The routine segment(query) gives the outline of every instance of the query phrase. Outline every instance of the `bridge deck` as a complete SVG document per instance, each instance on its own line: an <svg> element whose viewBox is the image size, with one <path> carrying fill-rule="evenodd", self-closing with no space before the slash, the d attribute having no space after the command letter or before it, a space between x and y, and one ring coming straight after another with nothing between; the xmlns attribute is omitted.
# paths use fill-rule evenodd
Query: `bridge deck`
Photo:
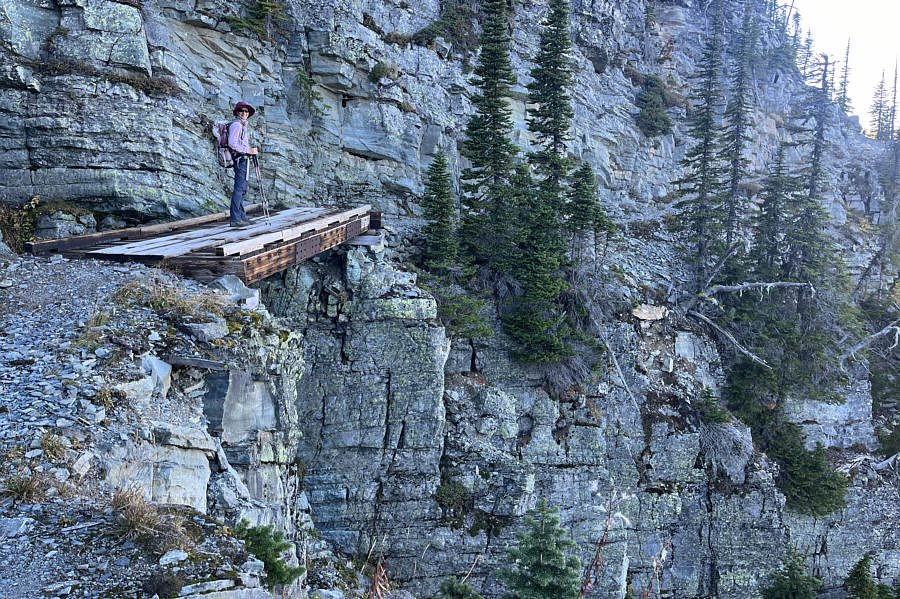
<svg viewBox="0 0 900 599"><path fill-rule="evenodd" d="M372 212L370 204L347 210L323 208L294 208L271 213L268 224L261 214L261 205L252 205L246 211L254 218L250 226L242 229L229 227L227 212L143 227L137 227L27 244L26 248L35 255L59 254L72 258L90 258L161 265L200 280L210 280L226 274L234 274L249 284L288 268L367 231L380 220L380 214Z"/></svg>

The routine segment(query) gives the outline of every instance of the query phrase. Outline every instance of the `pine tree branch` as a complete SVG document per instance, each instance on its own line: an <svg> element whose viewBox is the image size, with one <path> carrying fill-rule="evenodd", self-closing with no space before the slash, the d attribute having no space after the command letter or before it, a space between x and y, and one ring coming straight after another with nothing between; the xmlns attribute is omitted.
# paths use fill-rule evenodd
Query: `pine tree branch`
<svg viewBox="0 0 900 599"><path fill-rule="evenodd" d="M761 365L766 368L771 370L771 367L763 360L742 346L732 334L715 323L711 319L696 311L691 310L687 312L687 314L703 321L712 327L728 339L735 346L738 351L746 356L756 363Z"/></svg>

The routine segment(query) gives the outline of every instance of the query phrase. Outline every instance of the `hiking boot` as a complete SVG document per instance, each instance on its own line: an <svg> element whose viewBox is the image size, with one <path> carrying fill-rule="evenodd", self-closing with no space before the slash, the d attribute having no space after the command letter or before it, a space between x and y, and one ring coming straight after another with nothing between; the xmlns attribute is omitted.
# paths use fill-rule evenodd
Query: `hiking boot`
<svg viewBox="0 0 900 599"><path fill-rule="evenodd" d="M249 226L250 225L249 221L235 221L230 223L230 226L236 228L245 228Z"/></svg>

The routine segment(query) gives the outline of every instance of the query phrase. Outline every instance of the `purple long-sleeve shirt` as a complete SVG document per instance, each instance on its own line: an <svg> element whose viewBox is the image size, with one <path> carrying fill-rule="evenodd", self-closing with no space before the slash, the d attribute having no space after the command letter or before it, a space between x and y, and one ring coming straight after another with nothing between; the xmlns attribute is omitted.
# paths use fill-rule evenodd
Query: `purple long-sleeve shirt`
<svg viewBox="0 0 900 599"><path fill-rule="evenodd" d="M249 127L246 121L236 120L229 125L228 145L233 150L241 154L249 154L251 150L249 139Z"/></svg>

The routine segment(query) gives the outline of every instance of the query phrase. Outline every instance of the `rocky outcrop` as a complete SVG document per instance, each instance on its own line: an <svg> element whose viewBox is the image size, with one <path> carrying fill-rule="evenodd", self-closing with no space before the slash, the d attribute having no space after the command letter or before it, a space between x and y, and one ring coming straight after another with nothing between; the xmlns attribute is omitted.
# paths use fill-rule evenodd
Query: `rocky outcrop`
<svg viewBox="0 0 900 599"><path fill-rule="evenodd" d="M874 446L868 383L855 373L841 406L787 402L789 417L803 427L809 445L822 441L853 480L846 509L824 519L789 513L774 484L777 468L754 449L744 425L704 423L697 409L705 388L718 389L723 378L716 345L655 304L673 301L685 273L675 248L673 193L686 143L684 102L706 20L699 2L657 3L656 25L648 24L642 0L572 1L575 118L568 150L598 173L601 200L625 233L600 268L608 280L605 296L622 317L607 324L606 336L625 380L607 362L572 392L553 399L541 387L541 376L508 358L508 338L449 342L436 320L436 304L402 265L419 228L423 169L439 147L449 150L455 174L464 164L455 157L470 107L472 55L442 40L423 47L406 38L440 17L440 2L288 2L289 24L270 41L229 26L222 11L245 15L249 6L157 0L138 6L105 0L0 1L0 42L8 59L0 71L0 202L65 199L117 220L148 221L204 213L225 205L229 180L213 161L209 126L241 98L260 108L251 124L263 150L265 183L279 204L370 202L384 212L389 246L338 252L264 282L257 293L227 280L219 284L243 313L224 321L205 315L172 328L146 311L139 316L147 335L128 350L134 368L120 372L114 386L134 409L133 422L74 459L73 473L100 473L110 487L128 483L156 502L186 505L227 520L279 525L297 542L297 558L314 561L329 553L327 544L302 533L312 528L344 552L364 554L377 542L389 560L392 580L429 593L445 576L466 574L487 597L500 594L494 573L524 511L541 495L558 506L587 560L611 498L630 524L617 527L605 558L613 574L600 585L608 597L643 586L659 548L672 543L661 585L677 597L753 597L790 546L811 547L811 561L833 593L862 552L873 551L883 582L900 577L895 480L854 453ZM865 231L881 218L882 191L872 165L879 146L856 135L860 127L834 112L830 121L825 201L852 275L866 270L876 245ZM83 390L55 381L44 366L49 348L21 353L19 328L10 326L17 343L3 348L7 361L32 361L5 375L31 392L59 397L53 411L33 397L11 405L29 432L52 426L71 432L81 417L95 426L107 419L91 369L114 353L108 346L81 355L70 368ZM759 64L754 92L752 168L762 173L777 142L794 140L784 117L802 87L793 74ZM524 90L545 6L538 1L514 7L512 61L520 78L511 102L517 144L529 150ZM659 74L671 95L672 134L647 139L633 121L641 73ZM50 236L85 232L91 223L53 214L44 228ZM0 278L13 304L59 299L28 300L12 266ZM307 104L306 72L322 99L320 115ZM20 430L4 417L0 437L11 441ZM748 200L758 202L758 182L748 183ZM37 308L21 319L46 318ZM764 29L762 49L769 48L771 32ZM48 344L58 327L45 325Z"/></svg>

